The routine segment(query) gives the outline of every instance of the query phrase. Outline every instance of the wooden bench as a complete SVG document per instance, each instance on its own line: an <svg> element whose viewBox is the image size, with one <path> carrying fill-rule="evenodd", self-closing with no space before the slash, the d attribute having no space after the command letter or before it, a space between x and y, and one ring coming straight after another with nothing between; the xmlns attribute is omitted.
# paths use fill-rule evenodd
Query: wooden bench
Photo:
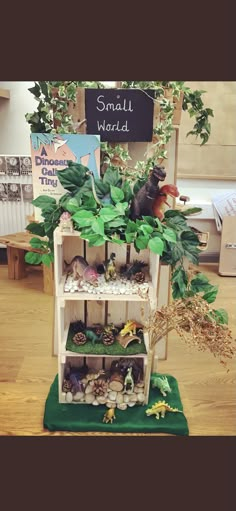
<svg viewBox="0 0 236 511"><path fill-rule="evenodd" d="M0 244L7 245L8 271L8 278L17 280L25 278L27 275L27 269L30 265L25 262L25 252L27 251L40 252L40 249L31 248L30 241L33 236L28 232L22 232L14 234L0 236ZM43 264L39 266L42 268L43 274L43 285L44 293L51 295L55 294L54 293L53 272L53 268L52 263L49 268Z"/></svg>

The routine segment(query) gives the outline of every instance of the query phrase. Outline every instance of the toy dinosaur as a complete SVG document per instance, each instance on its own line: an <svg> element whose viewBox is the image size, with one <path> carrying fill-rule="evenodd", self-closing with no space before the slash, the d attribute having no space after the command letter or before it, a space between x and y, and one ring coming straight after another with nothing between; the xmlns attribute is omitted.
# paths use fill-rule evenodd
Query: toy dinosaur
<svg viewBox="0 0 236 511"><path fill-rule="evenodd" d="M103 418L103 422L108 423L113 423L113 420L116 419L115 412L114 408L112 408L108 409L105 413Z"/></svg>
<svg viewBox="0 0 236 511"><path fill-rule="evenodd" d="M110 257L106 263L105 264L105 269L106 267L105 274L105 279L107 282L111 280L116 280L117 276L115 262L116 253L111 253Z"/></svg>
<svg viewBox="0 0 236 511"><path fill-rule="evenodd" d="M130 218L133 220L140 218L144 215L149 216L153 216L153 205L155 200L159 194L159 187L158 185L159 181L164 181L166 174L164 167L159 166L155 166L152 170L146 183L142 186L133 199L131 203L130 210Z"/></svg>
<svg viewBox="0 0 236 511"><path fill-rule="evenodd" d="M99 336L94 332L92 331L94 330L85 329L83 333L86 335L87 340L91 341L94 346L95 344L95 343L99 341L101 336Z"/></svg>
<svg viewBox="0 0 236 511"><path fill-rule="evenodd" d="M96 269L89 265L88 264L86 260L81 256L75 256L69 264L64 261L64 262L66 269L66 273L69 274L73 273L73 279L77 281L77 279L81 281L82 279L96 287L98 284L97 280L98 276Z"/></svg>
<svg viewBox="0 0 236 511"><path fill-rule="evenodd" d="M133 277L134 277L136 273L140 272L145 266L148 266L147 263L146 263L142 261L134 260L132 264L129 266L125 265L121 266L120 271L120 273L121 275L129 280Z"/></svg>
<svg viewBox="0 0 236 511"><path fill-rule="evenodd" d="M152 211L154 216L159 218L161 221L164 217L164 206L165 204L170 207L172 206L167 202L167 196L175 197L175 198L179 196L179 192L177 187L176 186L171 184L168 184L161 187L157 196L153 203Z"/></svg>
<svg viewBox="0 0 236 511"><path fill-rule="evenodd" d="M168 380L166 376L162 376L164 377L153 377L152 386L152 388L158 388L163 396L166 397L168 392L170 393L172 391L169 384Z"/></svg>
<svg viewBox="0 0 236 511"><path fill-rule="evenodd" d="M158 420L161 414L161 418L165 418L165 416L166 412L183 413L183 411L176 409L178 408L173 408L164 401L158 401L150 408L146 410L147 417L148 416L155 415Z"/></svg>
<svg viewBox="0 0 236 511"><path fill-rule="evenodd" d="M126 324L125 324L123 328L120 332L120 334L122 337L126 335L136 335L136 330L139 329L143 329L143 325L139 323L134 320L128 320Z"/></svg>
<svg viewBox="0 0 236 511"><path fill-rule="evenodd" d="M133 392L134 388L134 380L132 374L132 367L129 367L127 371L127 373L125 377L124 384L124 388L123 392L127 392L125 391L130 390Z"/></svg>

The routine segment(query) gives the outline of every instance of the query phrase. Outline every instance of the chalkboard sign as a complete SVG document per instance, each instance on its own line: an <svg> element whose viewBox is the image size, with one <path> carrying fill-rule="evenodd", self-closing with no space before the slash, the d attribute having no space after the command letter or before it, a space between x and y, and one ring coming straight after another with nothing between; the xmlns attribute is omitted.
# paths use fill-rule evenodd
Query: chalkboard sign
<svg viewBox="0 0 236 511"><path fill-rule="evenodd" d="M87 134L96 134L100 135L102 141L126 142L130 141L135 142L147 142L152 140L153 125L153 116L154 102L153 104L154 91L149 89L145 91L134 89L85 89L85 113L87 125Z"/></svg>

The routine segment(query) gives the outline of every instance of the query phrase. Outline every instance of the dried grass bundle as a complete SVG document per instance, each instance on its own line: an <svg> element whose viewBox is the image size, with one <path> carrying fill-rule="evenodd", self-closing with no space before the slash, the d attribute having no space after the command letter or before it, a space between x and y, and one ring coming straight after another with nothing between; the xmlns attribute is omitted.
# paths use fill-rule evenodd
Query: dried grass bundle
<svg viewBox="0 0 236 511"><path fill-rule="evenodd" d="M215 357L219 357L222 364L226 366L226 360L232 358L236 353L236 341L232 336L232 332L226 324L220 324L216 321L214 312L206 301L199 296L195 296L187 298L175 300L170 305L161 307L151 314L146 328L150 335L150 348L153 349L157 342L170 331L175 330L186 343L190 346L194 346L199 350L204 351L209 350Z"/></svg>

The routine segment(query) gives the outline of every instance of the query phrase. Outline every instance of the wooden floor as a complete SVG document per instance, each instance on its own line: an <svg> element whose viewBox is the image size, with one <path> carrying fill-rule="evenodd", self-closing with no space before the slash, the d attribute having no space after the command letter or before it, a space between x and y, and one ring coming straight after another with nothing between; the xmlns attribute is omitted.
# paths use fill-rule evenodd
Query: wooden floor
<svg viewBox="0 0 236 511"><path fill-rule="evenodd" d="M43 418L45 402L50 386L57 372L57 358L52 355L53 305L53 298L42 292L42 275L38 272L34 272L25 279L20 281L7 280L7 266L0 266L0 435L71 435L71 433L51 433L43 428ZM169 338L168 357L166 361L160 361L159 366L160 372L171 374L177 378L185 413L189 424L190 435L208 436L215 435L236 436L236 361L230 361L228 373L213 356L194 350L188 351L184 343L173 335ZM219 285L219 292L215 305L226 308L230 317L230 326L236 338L236 277L220 277L217 273L217 265L205 265L200 268L210 277L211 283Z"/></svg>

